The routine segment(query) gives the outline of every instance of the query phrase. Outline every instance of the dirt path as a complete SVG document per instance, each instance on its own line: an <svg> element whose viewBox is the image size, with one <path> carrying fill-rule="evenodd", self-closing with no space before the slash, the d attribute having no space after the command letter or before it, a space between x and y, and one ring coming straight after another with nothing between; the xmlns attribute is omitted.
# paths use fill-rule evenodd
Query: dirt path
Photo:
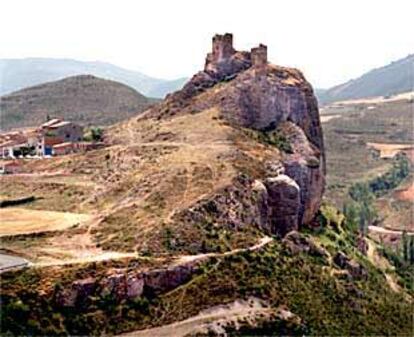
<svg viewBox="0 0 414 337"><path fill-rule="evenodd" d="M375 226L371 225L370 227L369 225L369 231L370 231L382 234L399 235L400 237L403 233L403 231L395 230L393 230L377 226ZM414 235L414 232L408 231L406 231L407 235Z"/></svg>
<svg viewBox="0 0 414 337"><path fill-rule="evenodd" d="M221 335L224 331L223 327L231 323L238 324L238 321L245 320L251 320L259 316L263 317L272 313L271 308L266 308L262 301L251 297L248 301L241 300L237 300L232 303L225 305L219 305L200 312L199 314L182 321L155 328L131 332L118 336L127 337L182 337L190 334L205 333L212 330Z"/></svg>
<svg viewBox="0 0 414 337"><path fill-rule="evenodd" d="M263 247L272 241L274 239L268 236L264 236L266 237L262 237L258 243L250 247L246 248L241 248L222 253L207 253L203 254L191 255L182 256L177 260L176 264L180 264L202 259L213 257L220 257L232 255L248 251L255 251Z"/></svg>

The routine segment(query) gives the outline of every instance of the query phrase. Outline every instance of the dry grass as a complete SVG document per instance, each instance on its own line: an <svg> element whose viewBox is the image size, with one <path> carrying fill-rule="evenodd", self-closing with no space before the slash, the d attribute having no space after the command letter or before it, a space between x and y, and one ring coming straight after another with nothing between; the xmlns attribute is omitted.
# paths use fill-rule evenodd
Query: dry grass
<svg viewBox="0 0 414 337"><path fill-rule="evenodd" d="M185 237L201 240L196 228L179 228L174 216L201 200L208 198L218 191L231 184L240 171L257 172L259 167L263 167L263 160L280 158L278 150L263 145L244 135L241 131L229 126L219 118L219 111L214 108L202 112L182 114L166 119L157 120L140 117L128 120L109 129L107 133L108 147L85 154L78 154L25 163L28 175L2 177L2 193L6 197L17 197L31 195L39 198L25 208L53 211L64 211L97 215L93 225L82 226L77 230L66 230L63 235L51 234L42 239L41 247L35 243L41 238L28 238L24 240L8 241L4 246L37 261L54 262L99 256L105 251L132 252L165 251L165 233L170 230L185 231ZM50 172L46 176L40 172ZM239 233L240 239L245 234Z"/></svg>

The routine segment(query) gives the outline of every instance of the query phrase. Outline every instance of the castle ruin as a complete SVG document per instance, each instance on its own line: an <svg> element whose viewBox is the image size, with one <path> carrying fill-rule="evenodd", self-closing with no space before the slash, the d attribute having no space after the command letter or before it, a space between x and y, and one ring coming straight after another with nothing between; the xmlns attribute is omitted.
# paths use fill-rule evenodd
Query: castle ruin
<svg viewBox="0 0 414 337"><path fill-rule="evenodd" d="M258 47L252 48L250 52L240 52L235 50L233 46L233 34L227 33L223 35L217 34L212 38L212 52L208 54L206 60L205 71L217 73L218 72L226 73L237 72L242 69L248 68L252 66L259 67L263 66L267 64L267 46L260 44Z"/></svg>

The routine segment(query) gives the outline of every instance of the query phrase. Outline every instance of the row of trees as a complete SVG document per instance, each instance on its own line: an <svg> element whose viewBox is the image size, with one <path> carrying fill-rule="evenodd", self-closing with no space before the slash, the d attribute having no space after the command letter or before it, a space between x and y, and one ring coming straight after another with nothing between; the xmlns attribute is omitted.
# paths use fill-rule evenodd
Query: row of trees
<svg viewBox="0 0 414 337"><path fill-rule="evenodd" d="M395 161L394 160L393 167L388 172L374 179L369 182L369 186L370 190L378 196L382 195L386 192L395 188L406 178L407 178L410 172L410 165L408 160L405 155L399 155Z"/></svg>
<svg viewBox="0 0 414 337"><path fill-rule="evenodd" d="M346 217L348 225L352 226L352 229L357 230L364 235L366 235L368 230L368 226L373 224L377 220L378 216L374 203L375 199L375 196L369 187L368 183L357 183L352 185L349 191L349 193L351 200L345 203L344 206L343 212Z"/></svg>

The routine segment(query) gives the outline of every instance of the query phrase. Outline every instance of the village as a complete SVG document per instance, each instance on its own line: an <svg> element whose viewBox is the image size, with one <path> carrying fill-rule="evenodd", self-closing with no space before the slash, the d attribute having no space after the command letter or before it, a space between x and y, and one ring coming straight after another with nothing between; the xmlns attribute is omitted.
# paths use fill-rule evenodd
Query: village
<svg viewBox="0 0 414 337"><path fill-rule="evenodd" d="M101 134L101 129L92 127L89 131L90 135L85 138L85 131L84 127L74 122L64 120L56 118L52 118L37 127L14 131L6 132L0 134L0 174L6 174L21 173L22 169L23 159L45 159L54 156L60 156L78 152L84 152L102 147Z"/></svg>

